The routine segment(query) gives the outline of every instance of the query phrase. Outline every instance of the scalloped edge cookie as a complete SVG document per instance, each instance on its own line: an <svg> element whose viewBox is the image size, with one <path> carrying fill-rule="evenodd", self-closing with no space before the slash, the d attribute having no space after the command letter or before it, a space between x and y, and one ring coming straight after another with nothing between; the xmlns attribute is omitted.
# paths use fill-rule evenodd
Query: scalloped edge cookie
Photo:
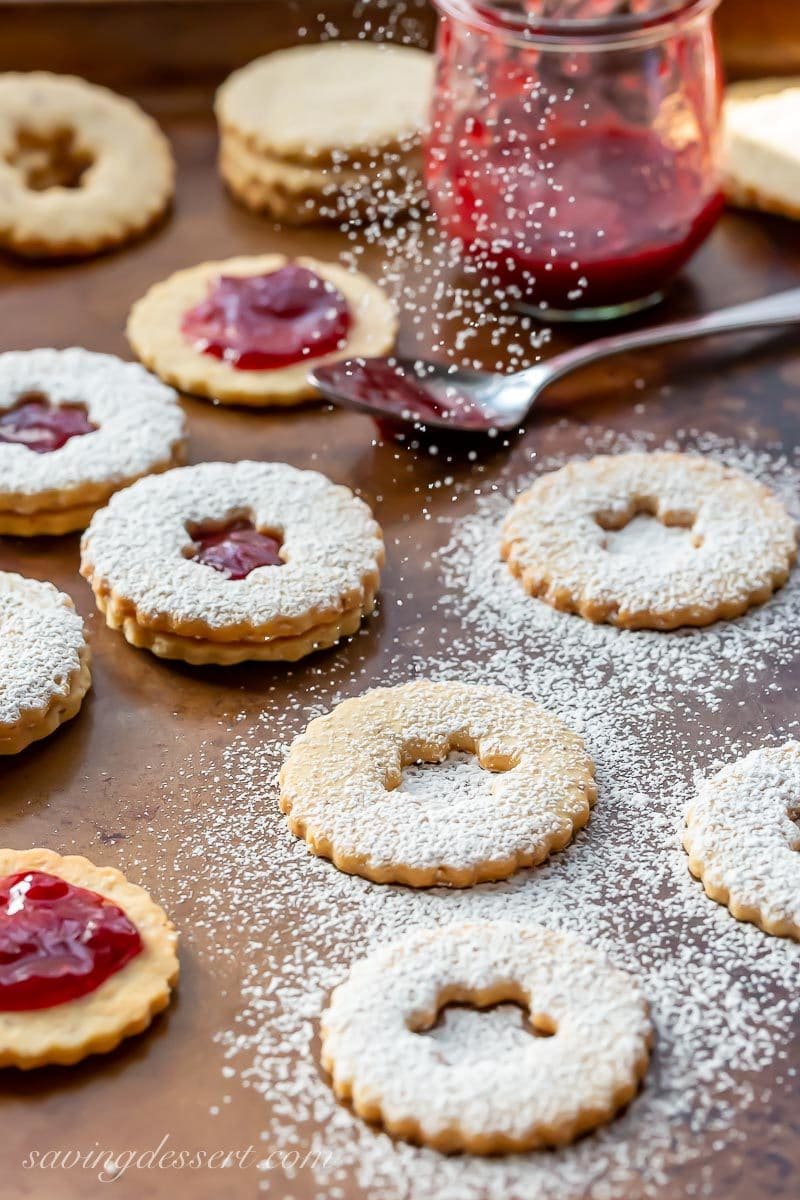
<svg viewBox="0 0 800 1200"><path fill-rule="evenodd" d="M92 1054L106 1053L114 1049L125 1039L143 1031L168 1004L179 976L178 935L161 907L156 904L144 889L129 882L122 873L111 867L98 867L82 856L62 856L50 850L40 848L24 851L0 849L0 877L37 869L98 893L120 906L138 930L144 945L140 953L93 991L80 998L47 1008L24 1012L0 1011L0 1067L14 1067L26 1070L52 1064L71 1065Z"/></svg>

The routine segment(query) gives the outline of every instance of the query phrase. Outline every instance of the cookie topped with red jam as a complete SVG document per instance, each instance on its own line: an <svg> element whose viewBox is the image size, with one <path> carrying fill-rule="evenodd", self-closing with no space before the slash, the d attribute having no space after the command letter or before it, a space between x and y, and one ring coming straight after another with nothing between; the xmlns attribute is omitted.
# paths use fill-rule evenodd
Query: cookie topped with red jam
<svg viewBox="0 0 800 1200"><path fill-rule="evenodd" d="M24 1069L50 1064L72 1064L90 1054L113 1050L124 1038L147 1028L156 1013L166 1007L178 977L177 934L166 916L143 889L131 883L117 870L97 867L81 856L62 857L46 849L20 851L0 849L0 1067L14 1066Z"/></svg>
<svg viewBox="0 0 800 1200"><path fill-rule="evenodd" d="M397 320L393 305L381 289L366 276L335 264L302 257L293 262L280 255L263 255L206 263L178 272L155 286L131 309L127 330L129 341L140 359L165 381L185 391L223 403L262 406L290 405L317 397L307 377L310 370L321 363L352 357L375 357L389 352L395 340Z"/></svg>

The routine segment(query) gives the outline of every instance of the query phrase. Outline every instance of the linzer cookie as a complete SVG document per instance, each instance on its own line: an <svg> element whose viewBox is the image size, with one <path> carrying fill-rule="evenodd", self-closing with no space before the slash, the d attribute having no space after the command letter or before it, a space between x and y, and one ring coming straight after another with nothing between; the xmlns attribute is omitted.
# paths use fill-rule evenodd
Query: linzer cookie
<svg viewBox="0 0 800 1200"><path fill-rule="evenodd" d="M321 1021L322 1061L338 1097L350 1100L358 1116L382 1124L391 1134L444 1151L483 1154L510 1153L566 1144L608 1121L634 1097L647 1068L652 1035L647 1003L634 978L574 937L538 926L476 921L417 932L353 965L345 982L335 989ZM524 1006L523 1027L496 1052L444 1055L431 1031L448 1003L484 1008L508 1002Z"/></svg>
<svg viewBox="0 0 800 1200"><path fill-rule="evenodd" d="M72 1064L91 1054L111 1051L125 1038L143 1031L167 1004L178 977L177 936L166 916L143 889L129 882L115 869L97 867L81 856L61 856L45 848L23 851L0 849L0 1067L33 1068L49 1064Z"/></svg>
<svg viewBox="0 0 800 1200"><path fill-rule="evenodd" d="M233 195L248 207L294 224L333 220L340 222L400 213L425 200L421 177L421 141L431 102L434 72L434 57L411 47L363 42L336 42L279 51L258 59L231 75L218 92L215 106L220 130L220 171Z"/></svg>
<svg viewBox="0 0 800 1200"><path fill-rule="evenodd" d="M797 551L796 527L781 501L763 485L737 471L700 456L663 452L601 456L569 465L539 479L517 499L502 528L501 554L528 592L556 608L577 613L590 620L632 628L672 629L686 625L700 626L744 613L749 607L765 602L787 579Z"/></svg>
<svg viewBox="0 0 800 1200"><path fill-rule="evenodd" d="M181 659L194 664L234 664L251 659L293 661L354 633L373 608L384 554L381 532L366 503L316 472L298 470L285 464L246 462L213 463L179 469L145 479L113 497L108 507L97 513L83 538L81 568L110 627L121 630L128 641L161 657Z"/></svg>
<svg viewBox="0 0 800 1200"><path fill-rule="evenodd" d="M796 822L800 816L800 743L792 740L781 747L758 749L704 781L687 811L683 840L692 874L700 879L709 898L724 904L738 920L752 922L768 933L800 940L800 831Z"/></svg>
<svg viewBox="0 0 800 1200"><path fill-rule="evenodd" d="M162 471L183 461L186 423L176 394L137 364L76 348L65 350L43 349L0 354L0 533L27 536L64 533L85 528L95 510L106 503L112 493L146 474Z"/></svg>
<svg viewBox="0 0 800 1200"><path fill-rule="evenodd" d="M339 869L382 883L464 886L507 877L520 868L536 864L567 844L587 820L596 796L593 766L580 736L532 701L501 689L466 684L419 681L392 688L377 689L341 703L329 714L315 719L293 744L280 775L280 805L294 834L305 839L312 853L331 859ZM429 795L419 796L419 764L441 764ZM452 759L453 753L474 756L473 764Z"/></svg>
<svg viewBox="0 0 800 1200"><path fill-rule="evenodd" d="M154 224L167 208L173 193L174 167L169 145L156 124L131 100L77 78L40 72L20 73L0 73L0 245L20 254L37 257L93 254L129 240Z"/></svg>
<svg viewBox="0 0 800 1200"><path fill-rule="evenodd" d="M76 715L91 684L90 655L81 619L70 597L58 591L52 584L22 577L12 573L0 573L0 755L16 754L35 741L47 736Z"/></svg>
<svg viewBox="0 0 800 1200"><path fill-rule="evenodd" d="M223 403L253 406L292 405L315 397L317 393L306 377L312 366L339 358L380 356L392 349L398 322L393 306L380 288L364 275L333 264L303 257L293 262L278 254L205 263L179 272L153 287L131 310L127 331L130 343L141 360L167 382L186 391Z"/></svg>

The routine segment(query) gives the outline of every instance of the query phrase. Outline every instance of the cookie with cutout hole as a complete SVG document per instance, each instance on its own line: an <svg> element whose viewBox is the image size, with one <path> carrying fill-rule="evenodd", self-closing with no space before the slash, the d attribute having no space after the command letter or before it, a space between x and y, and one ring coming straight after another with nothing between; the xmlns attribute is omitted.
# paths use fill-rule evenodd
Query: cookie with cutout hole
<svg viewBox="0 0 800 1200"><path fill-rule="evenodd" d="M702 626L741 615L752 606L763 603L786 581L797 554L797 527L780 499L762 484L740 472L703 456L669 452L605 455L573 463L541 477L518 496L502 527L500 553L528 593L558 609L576 613L593 622L608 622L625 628L670 630L683 626Z"/></svg>
<svg viewBox="0 0 800 1200"><path fill-rule="evenodd" d="M164 215L174 192L174 163L169 143L155 122L131 100L79 78L38 72L0 74L0 246L19 255L42 258L91 255L121 244L143 233Z"/></svg>

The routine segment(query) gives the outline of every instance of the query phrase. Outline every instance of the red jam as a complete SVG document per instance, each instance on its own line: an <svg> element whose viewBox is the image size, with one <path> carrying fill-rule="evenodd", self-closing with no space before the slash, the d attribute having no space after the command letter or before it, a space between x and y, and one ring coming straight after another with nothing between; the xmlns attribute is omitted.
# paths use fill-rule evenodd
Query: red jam
<svg viewBox="0 0 800 1200"><path fill-rule="evenodd" d="M361 403L372 412L378 409L390 417L395 416L423 424L447 425L453 423L460 429L475 430L491 428L491 421L472 404L468 397L460 393L457 388L438 381L430 382L396 366L386 359L350 360L329 364L324 369L324 380L333 392L349 397L357 408Z"/></svg>
<svg viewBox="0 0 800 1200"><path fill-rule="evenodd" d="M279 553L282 542L273 536L259 532L249 521L240 520L206 533L200 531L191 536L198 549L192 556L192 560L217 570L231 580L243 580L255 569L266 566L281 566L285 564Z"/></svg>
<svg viewBox="0 0 800 1200"><path fill-rule="evenodd" d="M50 405L45 397L32 394L29 398L23 397L20 403L0 415L0 442L20 444L37 453L47 453L60 449L73 437L82 436L98 428L90 422L84 408L76 405Z"/></svg>
<svg viewBox="0 0 800 1200"><path fill-rule="evenodd" d="M265 370L276 369L326 355L342 347L352 324L352 317L346 298L330 283L306 268L291 264L269 274L245 277L221 276L211 285L206 299L184 315L181 325L182 334L198 350L213 356L240 370Z"/></svg>
<svg viewBox="0 0 800 1200"><path fill-rule="evenodd" d="M543 147L527 145L524 139L508 146L475 118L466 118L461 130L446 146L432 147L428 162L428 177L440 221L448 234L461 240L470 254L487 260L506 281L519 284L532 300L560 309L614 306L657 293L704 241L723 209L722 193L711 186L694 146L674 150L651 132L622 127L601 129L551 128Z"/></svg>
<svg viewBox="0 0 800 1200"><path fill-rule="evenodd" d="M100 895L44 872L32 871L8 876L0 881L0 1011L27 1011L47 1008L73 1000L92 992L123 967L143 949L140 934L123 911Z"/></svg>

